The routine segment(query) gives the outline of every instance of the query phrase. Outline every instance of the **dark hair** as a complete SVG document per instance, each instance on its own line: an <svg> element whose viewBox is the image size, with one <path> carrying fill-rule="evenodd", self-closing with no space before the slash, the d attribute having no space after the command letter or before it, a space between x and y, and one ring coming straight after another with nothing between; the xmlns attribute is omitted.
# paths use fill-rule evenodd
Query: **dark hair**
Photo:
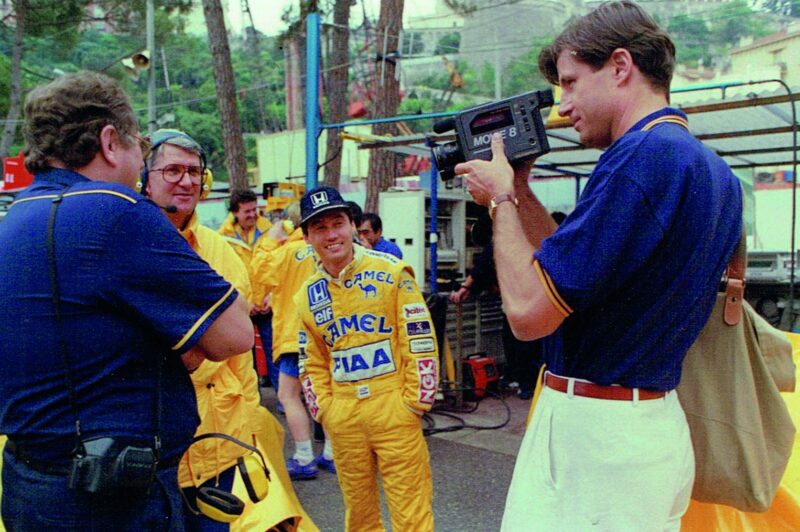
<svg viewBox="0 0 800 532"><path fill-rule="evenodd" d="M557 60L563 51L568 50L580 61L599 71L615 49L623 48L629 51L635 64L652 85L668 94L675 64L675 47L669 36L640 6L628 0L604 3L566 28L551 45L542 49L538 59L539 69L548 82L558 85Z"/></svg>
<svg viewBox="0 0 800 532"><path fill-rule="evenodd" d="M32 173L40 172L50 167L54 160L69 168L80 168L89 164L101 148L99 134L106 125L113 125L121 135L128 138L123 143L129 146L137 141L131 136L138 131L138 123L127 95L114 79L99 73L85 71L60 77L51 82L34 88L26 98L23 134L25 142L25 166Z"/></svg>
<svg viewBox="0 0 800 532"><path fill-rule="evenodd" d="M560 226L567 216L568 215L563 212L559 211L554 211L551 213L551 217L556 223L556 224Z"/></svg>
<svg viewBox="0 0 800 532"><path fill-rule="evenodd" d="M382 231L382 221L379 215L375 213L367 212L362 214L362 219L361 223L370 222L371 227L373 231L377 233ZM362 224L358 224L359 226Z"/></svg>
<svg viewBox="0 0 800 532"><path fill-rule="evenodd" d="M246 203L255 202L258 198L256 194L250 190L236 190L232 191L229 203L229 211L234 213L238 212L241 204Z"/></svg>
<svg viewBox="0 0 800 532"><path fill-rule="evenodd" d="M350 213L349 215L350 219L357 227L361 225L362 221L363 212L361 207L354 201L346 201L349 207Z"/></svg>

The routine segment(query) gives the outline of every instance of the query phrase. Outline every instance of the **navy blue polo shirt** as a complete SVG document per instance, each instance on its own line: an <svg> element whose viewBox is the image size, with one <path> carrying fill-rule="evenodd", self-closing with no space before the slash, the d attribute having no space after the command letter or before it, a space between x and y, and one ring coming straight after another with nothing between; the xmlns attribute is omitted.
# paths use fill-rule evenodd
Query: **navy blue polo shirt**
<svg viewBox="0 0 800 532"><path fill-rule="evenodd" d="M374 250L382 252L387 253L401 259L403 258L402 252L397 244L391 241L381 237L378 241L373 247Z"/></svg>
<svg viewBox="0 0 800 532"><path fill-rule="evenodd" d="M122 436L152 441L155 430L156 372L158 358L164 359L162 374L162 459L169 459L184 452L199 422L194 389L179 356L195 344L216 318L238 297L236 291L197 255L153 203L121 185L91 181L74 172L54 169L37 175L33 185L20 194L0 226L0 401L0 432L29 447L39 460L64 461L75 444L74 415L69 406L58 326L55 321L46 242L46 228L53 196L68 190L56 215L55 242L65 342L84 439L99 436Z"/></svg>
<svg viewBox="0 0 800 532"><path fill-rule="evenodd" d="M709 317L720 280L742 230L742 195L739 182L724 161L694 138L679 122L685 122L685 114L667 107L641 120L603 153L576 206L558 230L543 242L541 249L534 254L538 271L552 301L567 316L561 327L544 342L544 358L551 372L607 385L613 384L669 391L678 385L683 357ZM648 123L662 117L661 123L643 131Z"/></svg>

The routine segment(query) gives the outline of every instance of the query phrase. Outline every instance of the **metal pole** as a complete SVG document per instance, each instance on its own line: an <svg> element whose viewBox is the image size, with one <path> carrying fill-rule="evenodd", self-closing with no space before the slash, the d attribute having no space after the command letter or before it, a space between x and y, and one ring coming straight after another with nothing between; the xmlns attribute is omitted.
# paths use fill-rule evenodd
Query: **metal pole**
<svg viewBox="0 0 800 532"><path fill-rule="evenodd" d="M146 9L146 32L147 48L150 55L150 63L148 67L148 130L150 134L154 133L157 129L156 112L155 72L155 59L156 55L155 50L154 17L154 0L147 0Z"/></svg>
<svg viewBox="0 0 800 532"><path fill-rule="evenodd" d="M431 179L430 203L430 265L429 269L430 273L429 281L431 294L435 294L439 291L437 285L438 271L437 265L438 259L438 236L437 232L438 226L437 220L438 212L438 169L436 163L435 157L431 157L430 181ZM432 143L428 145L432 148Z"/></svg>
<svg viewBox="0 0 800 532"><path fill-rule="evenodd" d="M462 301L456 304L456 340L457 346L455 358L456 402L456 407L461 408L463 404L463 344L463 312Z"/></svg>
<svg viewBox="0 0 800 532"><path fill-rule="evenodd" d="M306 190L316 187L318 183L318 140L321 130L318 103L319 105L320 42L320 18L318 13L310 13L307 18L306 25L306 88L305 111L306 141Z"/></svg>

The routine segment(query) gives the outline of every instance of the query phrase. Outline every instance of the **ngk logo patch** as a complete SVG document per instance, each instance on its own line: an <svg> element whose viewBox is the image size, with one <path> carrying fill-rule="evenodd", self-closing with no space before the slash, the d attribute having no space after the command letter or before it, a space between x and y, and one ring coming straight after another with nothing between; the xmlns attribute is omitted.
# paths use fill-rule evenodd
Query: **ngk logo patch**
<svg viewBox="0 0 800 532"><path fill-rule="evenodd" d="M404 319L411 319L424 318L428 316L428 308L423 304L418 303L414 304L407 304L402 307Z"/></svg>
<svg viewBox="0 0 800 532"><path fill-rule="evenodd" d="M316 419L319 409L316 395L313 390L312 382L310 376L306 376L302 381L302 387L306 402L307 407L312 416Z"/></svg>
<svg viewBox="0 0 800 532"><path fill-rule="evenodd" d="M416 361L419 380L419 402L425 404L431 405L434 403L437 386L437 373L436 360L433 358L421 358Z"/></svg>

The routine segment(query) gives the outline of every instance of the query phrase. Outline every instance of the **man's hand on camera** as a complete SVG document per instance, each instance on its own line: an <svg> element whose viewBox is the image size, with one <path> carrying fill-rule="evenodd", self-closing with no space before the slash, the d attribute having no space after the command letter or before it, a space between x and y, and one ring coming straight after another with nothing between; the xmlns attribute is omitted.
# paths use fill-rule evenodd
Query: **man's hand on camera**
<svg viewBox="0 0 800 532"><path fill-rule="evenodd" d="M473 160L458 164L455 168L455 174L466 174L467 190L475 202L482 206L489 207L491 200L499 194L513 193L514 171L505 156L503 140L499 134L495 133L492 137L491 147L493 156L491 161Z"/></svg>

